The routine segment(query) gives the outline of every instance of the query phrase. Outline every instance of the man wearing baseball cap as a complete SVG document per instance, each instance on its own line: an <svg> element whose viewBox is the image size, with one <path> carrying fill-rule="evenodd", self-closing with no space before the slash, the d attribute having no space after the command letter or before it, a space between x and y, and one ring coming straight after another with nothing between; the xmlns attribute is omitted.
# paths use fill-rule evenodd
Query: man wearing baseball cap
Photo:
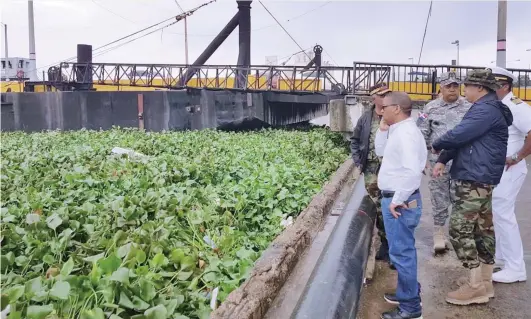
<svg viewBox="0 0 531 319"><path fill-rule="evenodd" d="M499 67L494 67L493 73L500 87L497 91L498 98L512 111L513 121L509 129L509 133L506 162L506 168L503 173L500 183L494 188L492 202L493 215L496 238L496 263L503 264L502 270L493 274L492 280L496 282L511 283L526 280L526 270L524 261L522 241L515 215L515 204L516 198L524 182L527 171L525 159L531 152L531 106L522 101L512 93L512 88L517 79L511 72Z"/></svg>
<svg viewBox="0 0 531 319"><path fill-rule="evenodd" d="M441 96L425 105L417 120L417 125L422 133L427 145L431 146L431 144L448 131L456 126L467 112L471 105L466 99L460 96L460 81L454 72L444 72L439 79ZM430 196L432 205L434 230L433 236L434 248L434 253L442 253L446 251L447 245L444 227L449 214L451 186L449 172L451 165L451 161L447 163L443 176L431 177L429 182ZM428 163L429 167L434 167L438 158L437 154L428 153Z"/></svg>
<svg viewBox="0 0 531 319"><path fill-rule="evenodd" d="M377 209L377 216L376 225L381 243L380 249L376 256L376 260L390 261L388 244L385 232L380 202L381 198L381 194L377 184L377 178L381 163L381 158L376 155L374 143L375 135L379 128L381 118L383 98L391 91L385 83L380 83L373 86L369 89L369 93L372 97L373 105L361 115L353 131L353 135L350 139L350 144L353 161L364 175L365 186L369 195L376 205ZM374 253L370 255L374 256Z"/></svg>
<svg viewBox="0 0 531 319"><path fill-rule="evenodd" d="M453 161L450 172L452 181L455 185L455 199L450 220L450 241L462 265L470 271L468 282L462 285L455 291L448 293L446 300L450 304L465 305L477 303L487 303L494 294L492 276L495 260L495 242L492 212L492 190L500 181L505 165L507 149L508 127L514 122L510 109L497 99L496 92L499 88L491 69L472 70L464 80L466 99L473 104L460 123L435 141L432 145L432 151L441 153L433 170L433 177L442 175L446 162Z"/></svg>

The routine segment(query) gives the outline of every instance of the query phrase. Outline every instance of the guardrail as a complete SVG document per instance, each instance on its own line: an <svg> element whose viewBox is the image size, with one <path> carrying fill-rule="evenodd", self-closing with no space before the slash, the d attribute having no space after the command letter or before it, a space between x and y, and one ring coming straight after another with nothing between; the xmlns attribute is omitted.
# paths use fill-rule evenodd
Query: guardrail
<svg viewBox="0 0 531 319"><path fill-rule="evenodd" d="M368 258L376 214L376 207L372 200L367 196L362 175L357 181L348 203L334 229L331 236L327 242L302 296L291 318L296 319L310 318L331 319L352 319L356 318L362 288L364 280L364 273Z"/></svg>
<svg viewBox="0 0 531 319"><path fill-rule="evenodd" d="M433 98L437 95L439 88L437 81L438 77L444 72L454 71L459 78L464 79L467 73L475 69L481 69L485 67L471 66L439 65L403 64L377 63L366 62L354 62L354 76L353 80L354 94L368 94L369 88L375 84L384 82L388 84L392 90L405 92L409 94L425 99L429 99ZM514 85L513 90L514 94L527 101L531 101L531 70L521 69L508 69L516 76L518 80Z"/></svg>

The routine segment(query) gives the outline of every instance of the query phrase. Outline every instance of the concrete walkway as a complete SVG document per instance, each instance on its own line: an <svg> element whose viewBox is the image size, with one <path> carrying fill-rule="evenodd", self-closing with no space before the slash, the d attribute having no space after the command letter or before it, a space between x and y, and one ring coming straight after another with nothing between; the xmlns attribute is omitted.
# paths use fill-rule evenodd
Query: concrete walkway
<svg viewBox="0 0 531 319"><path fill-rule="evenodd" d="M466 271L457 260L455 253L451 251L441 257L432 255L432 220L428 186L428 178L424 178L421 190L424 208L422 219L416 234L419 268L419 281L422 286L423 319L518 319L531 318L531 173L528 173L524 185L519 194L517 201L517 216L524 246L524 252L528 276L528 282L513 284L505 284L495 283L495 298L485 305L465 306L454 306L446 303L444 299L448 292L457 288L455 281L461 276L466 275ZM393 292L396 286L396 272L391 270L384 264L378 262L373 281L364 288L361 307L358 315L358 319L373 319L380 318L381 312L392 309L392 305L387 304L382 297L384 292ZM528 160L528 168L531 172L531 160Z"/></svg>

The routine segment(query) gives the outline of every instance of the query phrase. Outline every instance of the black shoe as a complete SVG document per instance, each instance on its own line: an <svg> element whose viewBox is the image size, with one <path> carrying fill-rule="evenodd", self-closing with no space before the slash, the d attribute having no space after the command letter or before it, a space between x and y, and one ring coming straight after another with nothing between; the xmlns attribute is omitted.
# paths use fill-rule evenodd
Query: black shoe
<svg viewBox="0 0 531 319"><path fill-rule="evenodd" d="M381 245L378 252L375 257L376 260L387 261L391 260L390 259L389 254L389 248L388 243L386 239L382 239L381 244Z"/></svg>
<svg viewBox="0 0 531 319"><path fill-rule="evenodd" d="M399 308L394 309L394 310L382 313L380 318L383 319L422 319L422 313L420 312L411 314L400 310Z"/></svg>
<svg viewBox="0 0 531 319"><path fill-rule="evenodd" d="M389 294L384 294L384 300L390 304L399 305L399 301L397 299L395 294L387 293ZM422 300L420 303L421 307L422 305ZM419 293L420 295L420 292Z"/></svg>

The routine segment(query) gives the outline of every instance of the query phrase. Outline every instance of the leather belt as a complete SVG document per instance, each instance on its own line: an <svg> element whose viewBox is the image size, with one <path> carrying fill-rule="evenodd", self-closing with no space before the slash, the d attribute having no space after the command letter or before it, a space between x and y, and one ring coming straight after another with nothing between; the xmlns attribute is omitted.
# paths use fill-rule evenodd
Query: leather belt
<svg viewBox="0 0 531 319"><path fill-rule="evenodd" d="M395 192L393 191L382 191L382 196L385 198L391 198L393 197ZM414 191L411 195L413 195L419 193L419 189L418 189Z"/></svg>

